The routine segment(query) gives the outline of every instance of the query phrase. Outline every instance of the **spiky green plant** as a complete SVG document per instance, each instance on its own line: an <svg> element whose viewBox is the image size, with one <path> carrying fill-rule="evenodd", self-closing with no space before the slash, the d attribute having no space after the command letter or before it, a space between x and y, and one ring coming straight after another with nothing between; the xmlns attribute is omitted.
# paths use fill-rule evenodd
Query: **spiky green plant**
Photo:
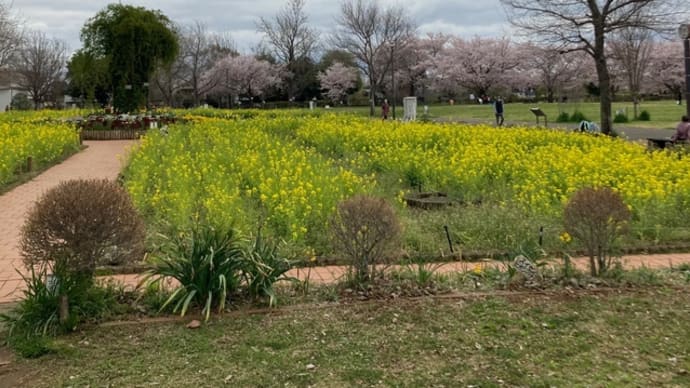
<svg viewBox="0 0 690 388"><path fill-rule="evenodd" d="M206 320L210 317L211 310L215 308L222 311L229 296L237 292L241 284L244 261L241 243L232 228L218 228L206 225L197 225L190 230L177 233L171 237L160 235L162 241L153 260L153 267L144 278L143 283L150 285L173 278L179 285L161 307L161 310L174 303L173 312L185 315L192 306L201 307Z"/></svg>
<svg viewBox="0 0 690 388"><path fill-rule="evenodd" d="M296 281L296 279L288 277L285 274L292 268L292 262L287 258L281 254L278 244L269 239L264 238L259 232L255 238L251 239L245 253L246 264L245 269L245 277L249 292L252 296L259 297L268 297L269 302L269 306L274 306L276 302L276 298L273 285L280 280Z"/></svg>

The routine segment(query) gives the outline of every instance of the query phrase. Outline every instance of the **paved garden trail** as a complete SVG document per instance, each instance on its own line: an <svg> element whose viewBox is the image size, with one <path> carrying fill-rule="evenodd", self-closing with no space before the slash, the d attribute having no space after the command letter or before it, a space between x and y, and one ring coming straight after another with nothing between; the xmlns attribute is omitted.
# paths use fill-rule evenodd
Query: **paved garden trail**
<svg viewBox="0 0 690 388"><path fill-rule="evenodd" d="M65 180L81 178L96 178L115 179L122 166L121 157L127 153L135 141L86 141L87 149L73 156L64 162L51 168L32 180L0 196L0 303L14 302L20 298L23 287L21 276L16 272L23 268L18 248L20 230L27 212L38 197L47 190ZM679 253L675 254L641 255L626 256L622 259L625 268L635 268L644 266L652 268L668 267L690 262L690 254ZM294 269L287 274L303 280L308 278L314 283L330 283L338 280L346 274L346 268L339 266L322 266L304 269ZM437 273L444 273L475 270L477 265L503 267L500 263L493 261L483 261L479 263L446 263L437 269ZM131 286L137 283L139 275L117 275L112 278ZM576 258L572 260L578 268L587 269L587 258Z"/></svg>
<svg viewBox="0 0 690 388"><path fill-rule="evenodd" d="M52 167L30 181L0 196L0 303L13 301L21 297L22 281L16 269L24 269L18 247L21 226L23 225L26 214L36 200L47 190L66 180L82 178L87 179L115 179L122 168L121 156L126 154L129 147L133 145L135 141L86 141L87 148L63 162Z"/></svg>

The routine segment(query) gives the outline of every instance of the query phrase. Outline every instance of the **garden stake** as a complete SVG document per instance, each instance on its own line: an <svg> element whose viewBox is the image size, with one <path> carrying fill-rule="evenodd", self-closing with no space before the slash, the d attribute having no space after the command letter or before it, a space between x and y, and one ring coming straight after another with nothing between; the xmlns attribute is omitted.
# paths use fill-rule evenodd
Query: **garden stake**
<svg viewBox="0 0 690 388"><path fill-rule="evenodd" d="M454 251L451 239L449 234L449 230L447 225L444 225L444 228L448 243L449 243L450 252L453 253L454 253Z"/></svg>
<svg viewBox="0 0 690 388"><path fill-rule="evenodd" d="M539 246L542 247L543 247L543 235L544 227L542 226L540 226L539 231Z"/></svg>

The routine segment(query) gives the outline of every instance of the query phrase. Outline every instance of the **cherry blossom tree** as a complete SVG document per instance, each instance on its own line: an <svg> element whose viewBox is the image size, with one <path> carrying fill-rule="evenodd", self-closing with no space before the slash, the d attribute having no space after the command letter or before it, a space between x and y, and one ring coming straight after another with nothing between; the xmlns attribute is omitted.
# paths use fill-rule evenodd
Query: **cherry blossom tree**
<svg viewBox="0 0 690 388"><path fill-rule="evenodd" d="M677 42L663 42L655 45L649 67L649 71L650 75L648 79L650 87L657 90L670 92L674 97L682 95L685 85L684 76L683 48L681 43Z"/></svg>
<svg viewBox="0 0 690 388"><path fill-rule="evenodd" d="M263 60L260 60L253 56L243 55L238 56L228 55L217 62L212 69L204 75L204 82L214 86L210 87L210 92L224 93L238 95L245 95L250 97L261 96L272 87L277 87L281 85L281 80L284 72L282 65L275 65Z"/></svg>
<svg viewBox="0 0 690 388"><path fill-rule="evenodd" d="M328 97L334 104L342 101L347 95L349 90L353 89L356 85L358 75L357 74L357 70L351 67L348 67L339 62L334 62L325 72L319 73L318 77L321 83L322 88L325 90Z"/></svg>
<svg viewBox="0 0 690 388"><path fill-rule="evenodd" d="M565 1L543 0L500 0L506 9L510 22L532 40L558 45L563 51L582 51L594 60L600 93L600 112L602 134L612 134L612 122L611 107L613 98L607 44L611 36L621 29L634 28L661 32L668 31L669 26L676 26L689 15L690 3L686 0L571 0Z"/></svg>
<svg viewBox="0 0 690 388"><path fill-rule="evenodd" d="M228 34L209 31L206 25L198 20L189 25L175 26L175 31L179 38L180 50L174 62L159 66L151 81L154 87L153 91L160 94L167 105L175 106L183 93L188 95L193 106L198 106L203 98L211 89L215 85L207 83L213 81L203 77L204 73L208 72L218 60L230 54L237 55L233 41Z"/></svg>
<svg viewBox="0 0 690 388"><path fill-rule="evenodd" d="M420 38L417 37L409 39L397 54L394 62L396 71L395 75L397 86L397 91L402 91L410 96L418 95L419 88L425 90L430 87L430 71L434 68L438 55L442 52L444 44L448 41L449 37L443 34L429 34Z"/></svg>
<svg viewBox="0 0 690 388"><path fill-rule="evenodd" d="M590 58L570 52L561 52L553 46L541 46L530 43L526 43L517 46L520 63L518 70L522 77L532 84L544 90L548 102L554 102L557 98L561 99L569 94L573 94L574 90L582 86L582 76L587 62L591 62Z"/></svg>
<svg viewBox="0 0 690 388"><path fill-rule="evenodd" d="M440 55L434 70L434 79L436 90L446 90L461 87L478 96L486 95L497 92L511 89L518 81L518 71L519 59L509 40L505 38L499 39L477 37L467 40L455 37L450 39Z"/></svg>

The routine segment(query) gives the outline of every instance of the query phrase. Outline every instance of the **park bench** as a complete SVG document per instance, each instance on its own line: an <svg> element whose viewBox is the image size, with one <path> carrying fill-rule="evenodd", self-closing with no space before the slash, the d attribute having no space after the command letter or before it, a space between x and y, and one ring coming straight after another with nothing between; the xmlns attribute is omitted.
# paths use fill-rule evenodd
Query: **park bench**
<svg viewBox="0 0 690 388"><path fill-rule="evenodd" d="M675 142L669 138L667 137L665 138L646 138L647 142L647 145L649 149L664 149L674 144Z"/></svg>

